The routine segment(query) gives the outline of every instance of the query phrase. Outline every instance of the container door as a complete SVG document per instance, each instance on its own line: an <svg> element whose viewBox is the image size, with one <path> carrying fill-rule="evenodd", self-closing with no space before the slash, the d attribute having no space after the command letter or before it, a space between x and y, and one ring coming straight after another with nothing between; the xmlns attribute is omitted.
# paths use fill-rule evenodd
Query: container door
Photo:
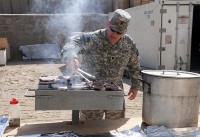
<svg viewBox="0 0 200 137"><path fill-rule="evenodd" d="M189 9L190 5L181 5L177 4L169 5L163 5L163 11L165 11L162 15L161 31L162 35L161 34L160 59L160 63L161 69L168 69L183 70L187 70L188 53L189 39L190 33L188 27L189 29L189 20L190 16Z"/></svg>
<svg viewBox="0 0 200 137"><path fill-rule="evenodd" d="M194 5L193 16L192 32L192 38L191 53L190 69L190 71L198 71L199 73L200 69L200 36L199 38L200 34L200 5Z"/></svg>

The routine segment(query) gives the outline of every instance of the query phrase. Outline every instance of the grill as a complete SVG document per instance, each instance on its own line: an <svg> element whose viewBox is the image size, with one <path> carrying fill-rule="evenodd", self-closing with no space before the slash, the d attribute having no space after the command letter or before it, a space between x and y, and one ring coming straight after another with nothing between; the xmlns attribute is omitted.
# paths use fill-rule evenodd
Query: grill
<svg viewBox="0 0 200 137"><path fill-rule="evenodd" d="M30 89L26 91L25 97L35 97L35 110L72 110L72 124L77 124L79 120L79 110L123 110L124 93L116 84L111 81L102 79L94 78L96 77L91 76L87 79L83 74L79 73L71 76L43 76L39 77L39 80L37 89L34 89L35 93L33 96L29 94Z"/></svg>

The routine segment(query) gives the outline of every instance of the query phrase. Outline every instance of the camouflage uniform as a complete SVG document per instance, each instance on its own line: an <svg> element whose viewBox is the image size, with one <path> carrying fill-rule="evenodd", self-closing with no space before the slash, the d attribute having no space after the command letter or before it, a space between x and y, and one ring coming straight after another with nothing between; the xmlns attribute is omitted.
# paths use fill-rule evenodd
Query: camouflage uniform
<svg viewBox="0 0 200 137"><path fill-rule="evenodd" d="M126 34L114 45L109 42L107 38L107 29L103 29L93 32L84 34L75 38L71 43L70 46L65 46L63 49L63 54L72 54L75 50L75 54L83 54L81 64L82 69L91 74L99 78L105 78L111 80L117 84L123 89L123 84L122 80L125 67L128 67L130 71L130 76L132 85L130 86L136 89L140 89L141 85L139 79L141 75L140 74L141 69L138 60L139 56L138 55L138 50L136 49L135 42ZM87 119L102 119L105 112L105 118L110 119L124 118L125 114L125 106L123 110L108 110L104 111L100 110L85 110L80 112L80 119L84 120Z"/></svg>

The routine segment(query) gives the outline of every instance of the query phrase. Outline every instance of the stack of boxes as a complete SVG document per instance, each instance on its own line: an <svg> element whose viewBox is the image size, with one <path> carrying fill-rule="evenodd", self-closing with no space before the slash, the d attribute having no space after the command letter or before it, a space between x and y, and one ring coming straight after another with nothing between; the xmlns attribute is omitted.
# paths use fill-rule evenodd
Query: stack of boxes
<svg viewBox="0 0 200 137"><path fill-rule="evenodd" d="M129 0L113 0L113 10L120 9L126 9L130 7Z"/></svg>
<svg viewBox="0 0 200 137"><path fill-rule="evenodd" d="M9 45L7 41L7 38L0 38L0 65L6 65L7 59L11 58L10 57L9 52L10 54L10 50Z"/></svg>
<svg viewBox="0 0 200 137"><path fill-rule="evenodd" d="M125 9L141 5L146 4L147 4L154 1L155 0L113 0L113 10L120 9Z"/></svg>
<svg viewBox="0 0 200 137"><path fill-rule="evenodd" d="M130 7L133 7L141 5L151 3L149 2L153 2L153 0L130 0Z"/></svg>
<svg viewBox="0 0 200 137"><path fill-rule="evenodd" d="M151 0L141 0L141 5L151 3L149 2L154 2Z"/></svg>
<svg viewBox="0 0 200 137"><path fill-rule="evenodd" d="M130 7L133 7L141 5L141 0L130 0Z"/></svg>

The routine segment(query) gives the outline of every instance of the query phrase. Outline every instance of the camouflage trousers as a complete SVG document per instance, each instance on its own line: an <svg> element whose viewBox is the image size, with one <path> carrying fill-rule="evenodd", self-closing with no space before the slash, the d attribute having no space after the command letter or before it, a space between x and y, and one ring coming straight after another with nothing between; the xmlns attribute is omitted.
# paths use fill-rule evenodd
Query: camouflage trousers
<svg viewBox="0 0 200 137"><path fill-rule="evenodd" d="M123 110L81 110L80 113L80 120L84 121L85 120L98 120L103 119L105 113L105 119L113 119L124 118L125 116L125 102L123 105Z"/></svg>

